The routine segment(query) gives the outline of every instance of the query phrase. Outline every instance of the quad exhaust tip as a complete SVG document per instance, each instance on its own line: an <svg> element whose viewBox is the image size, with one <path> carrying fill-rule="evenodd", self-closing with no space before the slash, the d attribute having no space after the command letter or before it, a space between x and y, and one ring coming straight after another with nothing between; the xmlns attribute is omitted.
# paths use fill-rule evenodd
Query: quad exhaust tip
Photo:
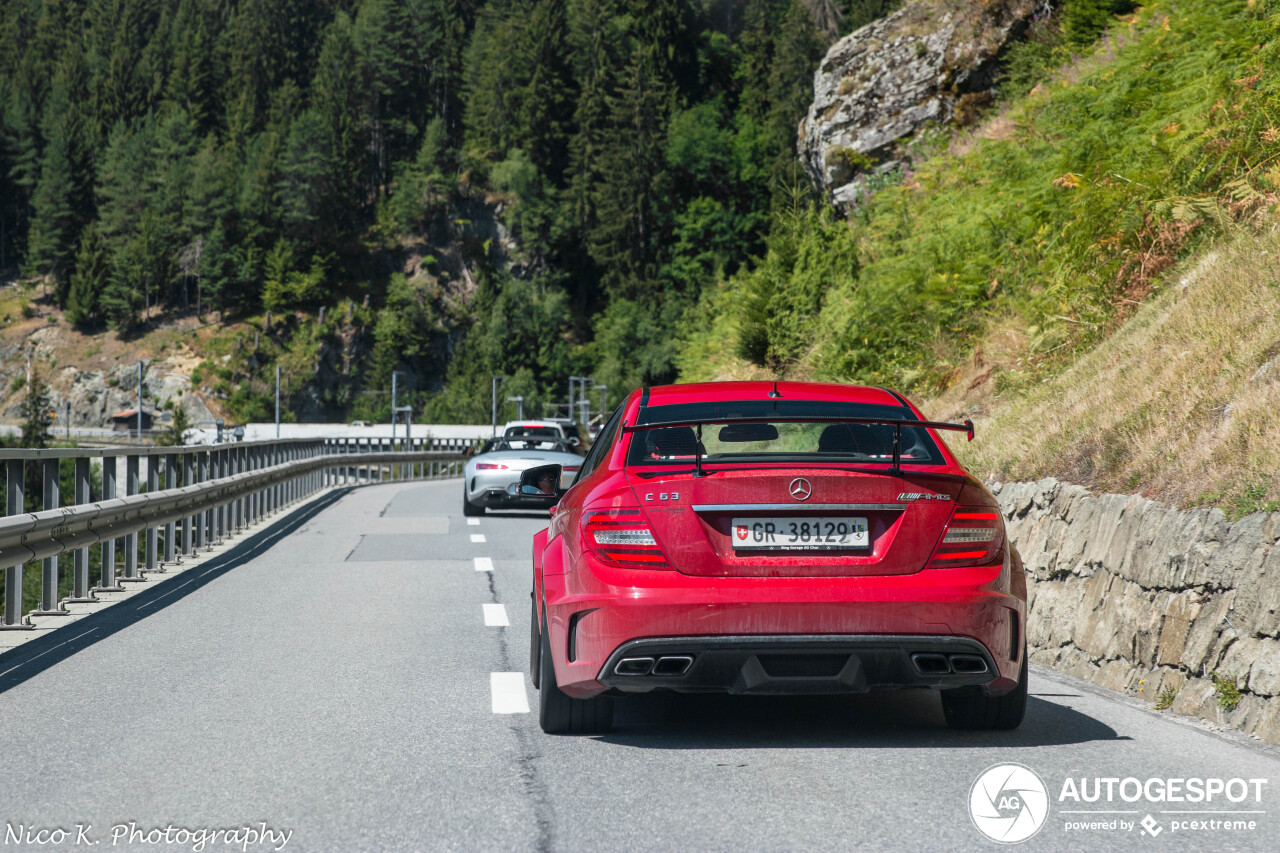
<svg viewBox="0 0 1280 853"><path fill-rule="evenodd" d="M952 673L959 675L967 675L982 674L988 672L988 667L984 659L980 655L962 654L945 655L940 653L916 653L911 656L916 669L923 675L944 675Z"/></svg>
<svg viewBox="0 0 1280 853"><path fill-rule="evenodd" d="M987 667L986 663L980 656L972 655L957 654L950 656L950 663L952 671L958 674L981 674L987 672Z"/></svg>
<svg viewBox="0 0 1280 853"><path fill-rule="evenodd" d="M679 676L687 672L693 661L692 656L684 655L664 656L659 658L653 670L654 675Z"/></svg>
<svg viewBox="0 0 1280 853"><path fill-rule="evenodd" d="M917 653L912 655L913 662L920 673L926 675L934 675L947 674L952 670L945 655L934 653Z"/></svg>
<svg viewBox="0 0 1280 853"><path fill-rule="evenodd" d="M635 657L633 658L625 658L619 661L615 668L615 672L619 675L630 676L641 676L648 675L653 669L655 663L655 659L651 657Z"/></svg>
<svg viewBox="0 0 1280 853"><path fill-rule="evenodd" d="M636 657L624 658L617 663L614 670L617 675L624 676L680 676L686 674L694 659L691 655L671 655L656 658L652 657Z"/></svg>

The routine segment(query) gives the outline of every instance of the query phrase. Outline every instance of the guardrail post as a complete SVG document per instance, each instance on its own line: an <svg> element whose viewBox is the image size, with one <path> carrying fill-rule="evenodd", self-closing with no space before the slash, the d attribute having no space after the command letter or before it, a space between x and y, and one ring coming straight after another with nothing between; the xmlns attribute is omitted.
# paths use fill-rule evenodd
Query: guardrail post
<svg viewBox="0 0 1280 853"><path fill-rule="evenodd" d="M277 483L266 489L266 509L272 516L280 507L280 484ZM280 464L280 449L279 444L272 444L266 450L266 463L270 468Z"/></svg>
<svg viewBox="0 0 1280 853"><path fill-rule="evenodd" d="M116 579L116 551L117 539L110 539L102 542L101 549L100 582L93 592L110 592L123 591L123 587L119 585ZM115 499L117 492L117 457L103 454L102 463L102 498L104 502Z"/></svg>
<svg viewBox="0 0 1280 853"><path fill-rule="evenodd" d="M159 573L166 571L158 565L158 527L147 527L145 534L145 572L155 571ZM147 467L146 485L148 495L153 494L159 490L159 467L157 463L161 457L154 455L148 455L146 459Z"/></svg>
<svg viewBox="0 0 1280 853"><path fill-rule="evenodd" d="M23 563L5 567L6 600L2 627L9 629L33 629L33 625L23 621ZM25 512L24 493L25 460L21 459L9 459L6 464L7 495L6 500L6 515L18 515Z"/></svg>
<svg viewBox="0 0 1280 853"><path fill-rule="evenodd" d="M193 542L193 516L187 516L182 519L181 534L182 552L183 556L190 556L194 553ZM194 468L193 463L193 454L189 451L185 451L181 454L182 476L182 483L183 487L193 485Z"/></svg>
<svg viewBox="0 0 1280 853"><path fill-rule="evenodd" d="M68 611L57 600L59 580L58 556L44 557L40 609L32 615L70 615ZM57 509L59 505L60 492L59 483L59 460L54 458L42 460L43 488L43 507L45 511Z"/></svg>
<svg viewBox="0 0 1280 853"><path fill-rule="evenodd" d="M207 509L197 514L195 518L195 539L197 548L211 548L212 509ZM203 450L198 452L196 457L197 473L197 482L206 483L210 477L210 451Z"/></svg>
<svg viewBox="0 0 1280 853"><path fill-rule="evenodd" d="M226 504L221 504L216 509L214 517L214 530L213 537L215 543L222 543L227 531L227 521ZM223 448L212 452L212 479L220 479L226 476L227 472L226 455L227 451Z"/></svg>
<svg viewBox="0 0 1280 853"><path fill-rule="evenodd" d="M252 501L252 493L246 493L239 500L242 526L247 529L252 523L251 505ZM252 469L252 450L248 447L240 447L239 452L241 473L249 473Z"/></svg>
<svg viewBox="0 0 1280 853"><path fill-rule="evenodd" d="M247 500L248 523L251 525L257 522L259 515L258 507L259 499L259 491L255 490L248 495ZM248 458L248 470L255 471L260 467L258 463L260 448L255 447L247 450Z"/></svg>
<svg viewBox="0 0 1280 853"><path fill-rule="evenodd" d="M242 498L236 498L229 506L232 528L236 533L244 528L244 507ZM241 447L237 446L230 451L231 470L230 474L234 476L243 472L243 454L245 450Z"/></svg>
<svg viewBox="0 0 1280 853"><path fill-rule="evenodd" d="M128 533L124 538L124 575L119 582L138 582L144 580L138 573L137 533ZM130 496L138 494L139 488L139 458L131 453L126 458L125 495Z"/></svg>
<svg viewBox="0 0 1280 853"><path fill-rule="evenodd" d="M63 602L92 602L98 600L93 596L89 586L89 549L87 546L75 550L73 560L73 586L71 596ZM90 484L90 457L84 456L75 459L74 496L74 505L84 505L91 503Z"/></svg>
<svg viewBox="0 0 1280 853"><path fill-rule="evenodd" d="M179 484L178 465L178 458L175 454L169 453L164 458L165 486L166 490L178 488ZM164 562L172 564L177 562L177 551L175 539L175 531L176 527L174 522L168 522L165 526L165 533Z"/></svg>

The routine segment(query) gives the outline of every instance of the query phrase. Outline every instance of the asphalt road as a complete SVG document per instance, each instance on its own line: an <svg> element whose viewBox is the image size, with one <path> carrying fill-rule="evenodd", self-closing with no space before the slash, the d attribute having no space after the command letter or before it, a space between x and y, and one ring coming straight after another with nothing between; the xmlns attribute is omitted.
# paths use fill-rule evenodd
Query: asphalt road
<svg viewBox="0 0 1280 853"><path fill-rule="evenodd" d="M1027 721L1013 733L955 733L945 727L936 695L925 692L799 699L655 696L620 701L615 732L601 737L543 736L527 676L530 536L544 523L542 513L488 514L472 525L460 514L460 481L372 486L319 500L259 535L196 582L143 608L145 619L107 611L80 622L67 645L20 649L0 658L0 844L7 849L397 851L422 850L732 850L997 850L969 814L975 780L994 764L1018 763L1034 771L1048 789L1043 828L1019 847L1030 850L1275 850L1280 804L1280 752L1172 719L1043 671L1034 671ZM1208 803L1126 802L1119 794L1165 779L1223 779L1225 791ZM1065 780L1084 777L1090 794L1096 777L1140 780L1118 789L1112 803L1060 800ZM994 829L1034 819L1034 790L1021 805L1004 791ZM192 832L252 828L259 836L264 826L278 835L268 844L248 832L197 841ZM1229 779L1267 779L1234 803ZM1190 829L1190 821L1241 821L1239 829ZM1067 829L1076 822L1105 824L1103 828Z"/></svg>

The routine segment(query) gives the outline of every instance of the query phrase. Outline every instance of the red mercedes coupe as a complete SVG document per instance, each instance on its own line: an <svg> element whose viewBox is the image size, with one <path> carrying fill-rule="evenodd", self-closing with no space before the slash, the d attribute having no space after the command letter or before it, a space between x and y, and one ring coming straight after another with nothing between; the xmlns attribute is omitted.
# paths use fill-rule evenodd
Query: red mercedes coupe
<svg viewBox="0 0 1280 853"><path fill-rule="evenodd" d="M940 691L946 721L958 729L1013 729L1022 722L1027 695L1025 575L993 495L958 463L939 434L948 429L973 433L972 423L930 423L901 395L882 388L794 382L721 382L636 389L612 415L552 513L550 527L534 536L530 677L540 693L540 723L547 733L601 732L611 725L615 697L656 690L742 694L859 693L877 689L921 687ZM536 490L545 473L533 468L522 477L521 490Z"/></svg>

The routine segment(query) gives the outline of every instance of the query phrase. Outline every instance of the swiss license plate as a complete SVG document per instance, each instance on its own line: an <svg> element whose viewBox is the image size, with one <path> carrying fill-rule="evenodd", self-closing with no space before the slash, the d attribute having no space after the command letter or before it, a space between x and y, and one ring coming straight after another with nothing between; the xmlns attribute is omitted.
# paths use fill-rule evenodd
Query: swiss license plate
<svg viewBox="0 0 1280 853"><path fill-rule="evenodd" d="M869 547L868 523L865 517L752 517L731 519L731 539L734 550L829 550L865 548Z"/></svg>

